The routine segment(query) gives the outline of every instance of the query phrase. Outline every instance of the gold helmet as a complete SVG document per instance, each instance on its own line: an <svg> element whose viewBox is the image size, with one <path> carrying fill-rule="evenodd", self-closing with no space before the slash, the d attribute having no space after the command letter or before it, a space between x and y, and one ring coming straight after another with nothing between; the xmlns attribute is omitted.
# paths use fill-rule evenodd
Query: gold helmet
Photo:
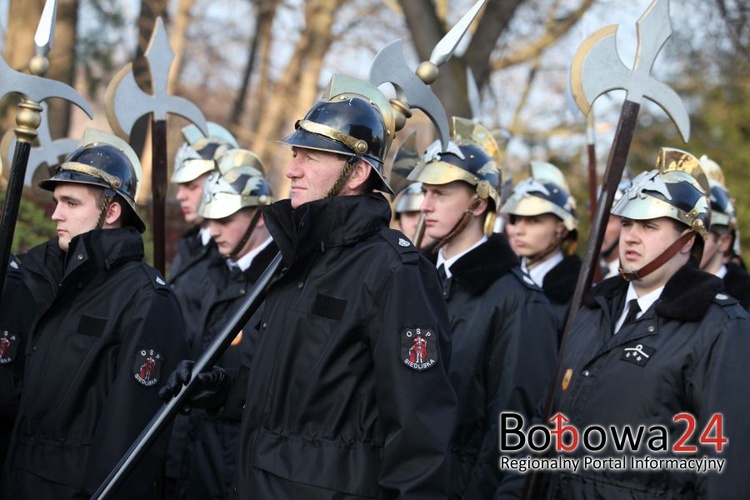
<svg viewBox="0 0 750 500"><path fill-rule="evenodd" d="M565 227L571 235L576 236L578 222L575 199L571 196L569 187L561 171L555 166L549 163L535 161L530 163L531 176L518 182L514 187L510 196L500 210L504 214L523 216L536 216L548 213L553 214L563 221Z"/></svg>
<svg viewBox="0 0 750 500"><path fill-rule="evenodd" d="M687 152L670 148L661 148L656 163L656 169L640 173L633 181L632 185L625 194L613 207L611 213L616 215L634 220L647 220L662 217L671 218L684 224L704 238L710 222L711 211L708 180L697 158Z"/></svg>
<svg viewBox="0 0 750 500"><path fill-rule="evenodd" d="M197 212L206 219L222 219L230 216L243 208L271 204L272 196L270 185L264 175L264 169L261 160L252 151L241 149L232 149L224 153L217 159L218 171L211 174L204 184L204 192Z"/></svg>
<svg viewBox="0 0 750 500"><path fill-rule="evenodd" d="M497 209L499 205L502 174L499 166L500 150L492 135L485 127L468 119L453 117L451 121L451 141L447 151L441 153L441 145L438 140L428 148L421 162L409 175L408 179L428 184L441 185L461 180L474 187L478 198L490 202L485 219L484 228L485 234L490 235L494 230Z"/></svg>
<svg viewBox="0 0 750 500"><path fill-rule="evenodd" d="M185 141L176 154L173 174L170 182L176 184L186 183L194 180L207 173L213 172L216 168L216 159L227 150L239 147L235 138L227 129L215 123L207 122L209 137L204 137L196 125L191 124L182 129L182 134Z"/></svg>

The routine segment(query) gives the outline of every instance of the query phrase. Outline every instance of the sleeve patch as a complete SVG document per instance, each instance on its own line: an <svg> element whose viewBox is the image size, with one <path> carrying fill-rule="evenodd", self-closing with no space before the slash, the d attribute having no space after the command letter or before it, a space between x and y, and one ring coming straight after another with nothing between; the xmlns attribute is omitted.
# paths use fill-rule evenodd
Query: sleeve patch
<svg viewBox="0 0 750 500"><path fill-rule="evenodd" d="M416 371L421 372L438 364L439 351L437 347L437 337L432 328L418 328L407 328L401 334L401 361L408 367Z"/></svg>
<svg viewBox="0 0 750 500"><path fill-rule="evenodd" d="M161 368L163 363L163 359L160 353L153 349L144 348L140 348L136 353L132 368L133 375L136 381L147 387L151 387L159 382Z"/></svg>
<svg viewBox="0 0 750 500"><path fill-rule="evenodd" d="M0 365L10 364L16 357L20 340L19 336L7 330L2 330L0 333Z"/></svg>

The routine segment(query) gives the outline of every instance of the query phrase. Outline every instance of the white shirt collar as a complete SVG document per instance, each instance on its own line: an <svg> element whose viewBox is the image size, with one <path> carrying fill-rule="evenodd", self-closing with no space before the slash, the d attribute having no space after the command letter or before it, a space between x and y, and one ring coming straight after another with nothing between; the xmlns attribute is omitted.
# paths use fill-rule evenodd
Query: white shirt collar
<svg viewBox="0 0 750 500"><path fill-rule="evenodd" d="M199 231L199 233L202 243L203 247L207 245L211 239L210 232L208 228L209 227L201 227Z"/></svg>
<svg viewBox="0 0 750 500"><path fill-rule="evenodd" d="M723 265L717 271L715 274L718 278L724 279L727 273L727 269L725 265L721 264Z"/></svg>
<svg viewBox="0 0 750 500"><path fill-rule="evenodd" d="M637 318L640 318L642 314L658 300L664 288L664 286L658 288L638 298L632 283L629 283L625 301L626 306L624 308L615 326L615 333L619 331L623 324L627 315L629 308L629 303L631 299L637 299L637 302L640 308L640 312L637 314Z"/></svg>
<svg viewBox="0 0 750 500"><path fill-rule="evenodd" d="M448 259L444 257L443 249L441 248L438 253L438 258L436 263L436 267L440 268L440 265L444 265L444 267L446 274L446 278L450 278L452 275L450 268L455 262L468 253L487 241L489 240L486 236L482 236L474 245L462 252Z"/></svg>
<svg viewBox="0 0 750 500"><path fill-rule="evenodd" d="M532 279L540 288L543 284L543 281L546 274L564 259L562 252L558 251L548 259L535 266L530 270L527 268L525 256L521 261L521 267Z"/></svg>
<svg viewBox="0 0 750 500"><path fill-rule="evenodd" d="M227 265L231 270L234 266L238 266L244 272L251 266L254 259L258 254L262 251L274 240L269 236L265 241L242 257L236 261L232 261L227 258Z"/></svg>

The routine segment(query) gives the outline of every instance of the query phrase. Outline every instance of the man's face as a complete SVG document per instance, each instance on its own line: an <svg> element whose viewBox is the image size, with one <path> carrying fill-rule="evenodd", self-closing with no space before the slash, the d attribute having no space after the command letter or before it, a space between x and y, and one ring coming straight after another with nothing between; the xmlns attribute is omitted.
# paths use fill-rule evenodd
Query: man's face
<svg viewBox="0 0 750 500"><path fill-rule="evenodd" d="M79 235L95 229L102 209L100 200L94 193L94 189L84 185L63 183L55 186L53 197L57 206L50 218L57 223L58 244L63 251L67 252L72 238Z"/></svg>
<svg viewBox="0 0 750 500"><path fill-rule="evenodd" d="M202 223L202 217L197 213L203 191L203 186L206 179L210 173L206 173L195 179L189 182L178 184L176 199L179 203L185 222L197 224Z"/></svg>
<svg viewBox="0 0 750 500"><path fill-rule="evenodd" d="M425 234L433 239L440 240L448 235L469 208L474 196L474 190L464 182L456 181L443 185L423 184L424 199L421 206L421 210L425 215Z"/></svg>
<svg viewBox="0 0 750 500"><path fill-rule="evenodd" d="M411 240L415 237L418 224L422 213L418 211L401 212L399 215L398 221L401 232ZM432 244L435 240L425 233L423 235L420 246L423 248Z"/></svg>
<svg viewBox="0 0 750 500"><path fill-rule="evenodd" d="M511 242L511 246L518 256L525 257L531 257L544 252L561 242L562 235L565 230L564 225L560 219L552 214L543 214L534 216L524 216L510 215L511 224L508 233Z"/></svg>
<svg viewBox="0 0 750 500"><path fill-rule="evenodd" d="M221 219L206 219L206 225L209 230L210 235L215 242L221 255L228 258L239 243L248 228L254 213L254 210L240 210L228 217ZM247 253L248 244L233 258L238 259Z"/></svg>
<svg viewBox="0 0 750 500"><path fill-rule="evenodd" d="M305 203L323 199L333 186L346 163L338 154L297 147L292 147L293 157L286 169L286 175L291 181L291 206L295 209Z"/></svg>
<svg viewBox="0 0 750 500"><path fill-rule="evenodd" d="M707 270L710 264L714 261L716 266L720 268L719 262L723 263L724 255L728 253L731 242L731 233L718 234L712 231L709 231L704 242L704 248L700 265L701 269Z"/></svg>
<svg viewBox="0 0 750 500"><path fill-rule="evenodd" d="M661 217L647 220L633 220L626 218L621 218L621 228L619 248L620 265L625 272L632 272L640 270L660 255L682 235L670 218ZM689 257L689 251L686 255L679 251L676 255L659 268L637 282L638 286L650 290L663 286L679 268L683 266Z"/></svg>

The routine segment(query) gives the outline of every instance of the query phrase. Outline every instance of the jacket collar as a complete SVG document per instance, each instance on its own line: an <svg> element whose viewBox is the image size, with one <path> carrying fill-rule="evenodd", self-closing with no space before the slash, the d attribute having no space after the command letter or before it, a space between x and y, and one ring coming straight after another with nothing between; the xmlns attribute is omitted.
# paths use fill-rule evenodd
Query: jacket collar
<svg viewBox="0 0 750 500"><path fill-rule="evenodd" d="M520 263L504 236L500 234L493 234L488 240L460 258L451 266L452 280L458 283L472 295L480 295L493 283L512 268L518 266ZM435 263L436 254L432 258Z"/></svg>
<svg viewBox="0 0 750 500"><path fill-rule="evenodd" d="M581 259L576 255L567 256L545 275L542 286L545 295L552 301L556 303L567 303L571 298L574 292L581 265Z"/></svg>
<svg viewBox="0 0 750 500"><path fill-rule="evenodd" d="M692 260L682 267L668 280L662 293L655 305L655 313L662 317L684 321L699 321L704 316L716 294L723 291L723 281L717 277L699 270ZM584 297L583 303L586 307L593 308L600 307L597 297L612 299L617 296L626 294L628 283L620 275L605 280L589 291Z"/></svg>
<svg viewBox="0 0 750 500"><path fill-rule="evenodd" d="M351 196L341 196L305 203L293 211L290 200L283 200L261 208L265 223L281 252L286 265L319 251L324 252L328 249L352 244L378 232L388 226L391 216L390 205L380 193Z"/></svg>

